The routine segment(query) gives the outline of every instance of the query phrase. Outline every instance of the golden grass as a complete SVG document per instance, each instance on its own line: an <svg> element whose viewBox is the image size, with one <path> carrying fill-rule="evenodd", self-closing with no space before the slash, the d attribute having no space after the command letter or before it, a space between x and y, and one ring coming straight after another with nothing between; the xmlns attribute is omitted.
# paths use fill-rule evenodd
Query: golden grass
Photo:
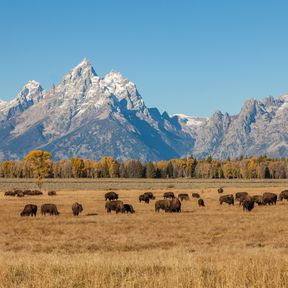
<svg viewBox="0 0 288 288"><path fill-rule="evenodd" d="M203 185L203 189L199 189L198 184L189 183L189 188L179 188L176 183L174 188L167 189L177 194L181 192L199 192L205 201L206 208L198 208L196 198L183 203L183 212L174 214L160 212L154 213L154 200L151 204L138 203L138 197L151 183L139 185L138 189L120 189L116 191L124 202L133 204L136 211L134 215L114 214L107 214L104 209L105 202L103 197L107 190L102 190L95 186L95 190L86 190L85 186L80 190L58 190L56 197L42 196L30 196L22 198L6 197L1 192L0 199L1 206L0 213L0 287L216 287L288 287L288 244L287 240L288 202L278 202L276 206L257 207L250 213L244 212L237 206L219 205L216 189L221 183L216 181ZM224 194L245 190L251 194L257 194L269 191L278 193L287 188L284 182L265 183L261 186L251 182L249 188L247 184L227 182ZM19 217L20 213L25 204L34 203L39 206L48 202L55 203L61 213L59 217L55 216ZM84 210L80 217L72 217L71 205L76 201L83 204ZM169 184L161 181L162 187L152 190L159 200ZM96 213L96 216L87 216L88 213Z"/></svg>

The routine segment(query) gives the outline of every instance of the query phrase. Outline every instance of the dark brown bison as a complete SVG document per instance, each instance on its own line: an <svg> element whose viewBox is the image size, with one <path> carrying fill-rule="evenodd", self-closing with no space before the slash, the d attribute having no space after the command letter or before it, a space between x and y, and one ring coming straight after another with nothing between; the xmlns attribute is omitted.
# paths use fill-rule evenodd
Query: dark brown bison
<svg viewBox="0 0 288 288"><path fill-rule="evenodd" d="M237 200L239 201L239 206L240 206L242 205L244 200L248 197L250 197L247 192L237 192L235 196L235 200L236 202L236 198L237 196Z"/></svg>
<svg viewBox="0 0 288 288"><path fill-rule="evenodd" d="M35 216L36 218L37 210L37 205L32 204L29 204L25 205L25 206L23 210L20 214L22 216Z"/></svg>
<svg viewBox="0 0 288 288"><path fill-rule="evenodd" d="M224 191L223 187L219 187L221 188L218 188L217 192L218 190L218 193L223 193Z"/></svg>
<svg viewBox="0 0 288 288"><path fill-rule="evenodd" d="M200 195L197 193L192 193L192 197L195 198L200 198Z"/></svg>
<svg viewBox="0 0 288 288"><path fill-rule="evenodd" d="M219 202L221 206L223 204L221 203L225 203L224 202L230 205L234 205L234 196L231 194L227 195L224 195L219 197Z"/></svg>
<svg viewBox="0 0 288 288"><path fill-rule="evenodd" d="M139 201L141 204L142 201L148 204L150 200L149 196L145 194L141 194L139 197Z"/></svg>
<svg viewBox="0 0 288 288"><path fill-rule="evenodd" d="M166 200L159 200L155 202L155 212L159 212L160 210L161 209L165 211L166 212L170 211L169 210L170 204L170 200L164 199Z"/></svg>
<svg viewBox="0 0 288 288"><path fill-rule="evenodd" d="M150 200L155 200L155 198L152 192L146 192L142 195L147 195L148 196Z"/></svg>
<svg viewBox="0 0 288 288"><path fill-rule="evenodd" d="M252 197L248 196L246 196L242 203L243 207L243 211L251 211L254 207L254 201Z"/></svg>
<svg viewBox="0 0 288 288"><path fill-rule="evenodd" d="M48 191L48 196L56 196L57 195L56 191Z"/></svg>
<svg viewBox="0 0 288 288"><path fill-rule="evenodd" d="M275 205L277 201L277 195L275 193L265 192L263 195L263 205Z"/></svg>
<svg viewBox="0 0 288 288"><path fill-rule="evenodd" d="M83 206L77 202L75 202L72 206L72 211L74 216L78 216L83 210Z"/></svg>
<svg viewBox="0 0 288 288"><path fill-rule="evenodd" d="M36 196L43 195L43 192L42 192L38 190L25 190L24 193L25 195L32 196Z"/></svg>
<svg viewBox="0 0 288 288"><path fill-rule="evenodd" d="M28 195L28 192L29 194L31 190L24 190L23 193L24 195Z"/></svg>
<svg viewBox="0 0 288 288"><path fill-rule="evenodd" d="M107 213L111 213L111 211L116 211L116 213L118 213L122 211L124 203L120 200L113 200L111 201L106 202L105 207L105 208L107 212Z"/></svg>
<svg viewBox="0 0 288 288"><path fill-rule="evenodd" d="M177 195L179 196L177 197L181 200L179 201L184 201L184 200L188 201L189 199L189 195L186 193L181 193Z"/></svg>
<svg viewBox="0 0 288 288"><path fill-rule="evenodd" d="M201 197L199 200L198 198L198 206L201 207L205 207L204 201Z"/></svg>
<svg viewBox="0 0 288 288"><path fill-rule="evenodd" d="M14 191L6 191L4 194L4 196L15 196L18 194Z"/></svg>
<svg viewBox="0 0 288 288"><path fill-rule="evenodd" d="M263 205L263 196L261 195L253 195L252 198L253 201L259 205L257 206L262 205Z"/></svg>
<svg viewBox="0 0 288 288"><path fill-rule="evenodd" d="M235 195L235 201L240 200L240 198L244 196L248 196L248 193L246 192L237 192Z"/></svg>
<svg viewBox="0 0 288 288"><path fill-rule="evenodd" d="M179 199L177 198L172 198L172 200L170 200L170 204L169 209L168 207L169 212L181 212L181 203Z"/></svg>
<svg viewBox="0 0 288 288"><path fill-rule="evenodd" d="M288 190L286 190L282 191L279 195L279 201L282 201L284 199L288 200Z"/></svg>
<svg viewBox="0 0 288 288"><path fill-rule="evenodd" d="M41 214L46 216L46 214L53 215L57 215L61 214L59 213L55 204L51 204L50 203L46 204L43 204L41 207Z"/></svg>
<svg viewBox="0 0 288 288"><path fill-rule="evenodd" d="M105 201L110 200L110 201L114 200L118 200L118 194L115 192L110 191L112 192L107 192L105 195Z"/></svg>
<svg viewBox="0 0 288 288"><path fill-rule="evenodd" d="M18 191L17 193L17 197L24 197L24 195L23 191Z"/></svg>
<svg viewBox="0 0 288 288"><path fill-rule="evenodd" d="M121 212L124 213L128 213L126 214L130 213L133 214L131 213L135 213L135 211L132 205L130 204L124 204L122 209Z"/></svg>
<svg viewBox="0 0 288 288"><path fill-rule="evenodd" d="M163 196L165 200L166 199L172 198L171 199L175 197L174 193L172 192L164 192Z"/></svg>

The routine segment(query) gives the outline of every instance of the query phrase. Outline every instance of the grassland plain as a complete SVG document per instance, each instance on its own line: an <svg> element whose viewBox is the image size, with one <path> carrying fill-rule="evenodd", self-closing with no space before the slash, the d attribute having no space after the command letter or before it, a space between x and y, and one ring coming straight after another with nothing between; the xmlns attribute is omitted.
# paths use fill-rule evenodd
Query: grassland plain
<svg viewBox="0 0 288 288"><path fill-rule="evenodd" d="M286 180L272 181L225 181L181 179L177 180L122 179L118 180L111 179L97 180L53 179L43 184L44 196L6 197L0 192L0 252L0 287L216 287L288 287L288 202L278 202L276 206L255 207L251 213L243 212L239 206L219 205L217 187L224 186L224 194L246 191L252 194L260 194L267 191L278 193L288 187ZM196 199L183 202L183 213L154 213L154 200L149 204L139 203L137 196L145 191L152 191L160 200L164 191L183 192L199 192L205 201L207 207L199 208ZM122 200L133 205L136 211L134 215L120 214L107 214L104 209L104 194L110 189L116 190ZM55 203L61 214L57 216L20 217L19 215L25 204L34 203L39 206L47 202ZM1 179L1 192L14 188L36 188L32 180ZM71 205L76 201L82 203L85 211L78 217L72 217ZM46 195L49 189L57 189L57 196L53 197Z"/></svg>

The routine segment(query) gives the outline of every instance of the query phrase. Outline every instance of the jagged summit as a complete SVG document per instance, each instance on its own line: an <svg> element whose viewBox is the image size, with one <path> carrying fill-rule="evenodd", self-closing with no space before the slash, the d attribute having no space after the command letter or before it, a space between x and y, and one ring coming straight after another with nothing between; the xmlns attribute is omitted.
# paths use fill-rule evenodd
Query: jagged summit
<svg viewBox="0 0 288 288"><path fill-rule="evenodd" d="M157 108L149 108L145 106L143 99L134 83L115 70L111 71L102 78L96 74L91 64L87 59L83 59L80 63L69 71L57 85L53 85L50 89L44 90L36 80L29 80L12 101L0 101L0 159L16 159L21 158L32 149L44 149L49 151L53 154L55 159L75 157L98 159L105 155L110 155L118 159L140 159L145 161L183 157L192 154L199 158L204 158L210 155L214 158L233 158L243 155L266 155L276 157L287 157L288 153L288 116L288 94L276 98L268 97L262 101L254 99L247 100L238 114L231 116L218 110L209 118L194 117L182 114L175 114L171 116L166 112L160 113Z"/></svg>

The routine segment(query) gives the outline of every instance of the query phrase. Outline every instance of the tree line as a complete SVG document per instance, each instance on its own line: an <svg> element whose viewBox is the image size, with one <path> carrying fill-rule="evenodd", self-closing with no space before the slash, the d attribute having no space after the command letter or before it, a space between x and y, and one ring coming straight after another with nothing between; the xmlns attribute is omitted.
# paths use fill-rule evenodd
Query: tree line
<svg viewBox="0 0 288 288"><path fill-rule="evenodd" d="M214 159L210 156L205 159L201 160L191 156L187 158L175 159L158 161L142 162L138 160L126 160L122 162L116 160L111 157L104 157L99 160L92 160L77 158L65 159L53 161L50 153L39 150L33 150L22 160L16 160L4 161L0 163L0 177L5 178L36 178L40 180L43 178L184 178L239 179L262 179L266 178L275 179L283 179L288 178L288 159L275 159L264 156L258 157L243 157L233 160L218 160Z"/></svg>

